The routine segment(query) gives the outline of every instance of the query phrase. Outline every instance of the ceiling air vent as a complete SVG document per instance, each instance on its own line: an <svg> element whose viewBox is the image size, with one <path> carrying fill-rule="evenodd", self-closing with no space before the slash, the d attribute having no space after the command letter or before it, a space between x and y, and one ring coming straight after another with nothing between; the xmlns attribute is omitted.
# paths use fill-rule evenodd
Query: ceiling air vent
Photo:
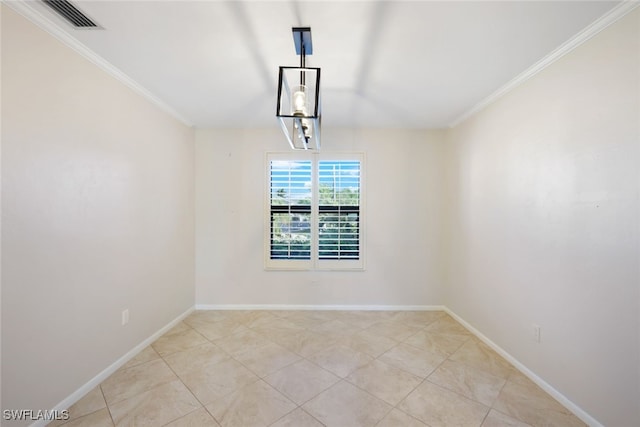
<svg viewBox="0 0 640 427"><path fill-rule="evenodd" d="M66 0L41 0L47 5L72 24L75 28L83 28L87 29L92 28L100 28L100 27L70 2Z"/></svg>

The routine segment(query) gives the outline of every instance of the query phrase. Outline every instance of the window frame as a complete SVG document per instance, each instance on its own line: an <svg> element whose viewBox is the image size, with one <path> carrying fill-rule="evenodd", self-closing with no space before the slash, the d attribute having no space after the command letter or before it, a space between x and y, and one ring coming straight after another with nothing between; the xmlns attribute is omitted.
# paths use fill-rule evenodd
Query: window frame
<svg viewBox="0 0 640 427"><path fill-rule="evenodd" d="M264 243L264 270L294 271L299 270L337 270L365 270L365 197L365 157L363 152L321 152L311 151L279 152L267 152L265 156L265 184ZM311 252L310 259L271 259L271 161L311 161L311 213L310 217L311 239ZM319 218L320 214L319 199L319 165L320 161L359 161L359 168L358 241L358 259L319 259Z"/></svg>

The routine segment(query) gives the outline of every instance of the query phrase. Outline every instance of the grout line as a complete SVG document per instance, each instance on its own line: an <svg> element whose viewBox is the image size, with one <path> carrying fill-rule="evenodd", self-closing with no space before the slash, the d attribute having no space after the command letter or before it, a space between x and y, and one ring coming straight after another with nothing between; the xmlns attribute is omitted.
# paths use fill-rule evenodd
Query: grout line
<svg viewBox="0 0 640 427"><path fill-rule="evenodd" d="M284 414L279 418L273 422L268 425L271 426L272 426L280 421L284 418L288 416L298 409L302 409L301 408L300 406L296 406L295 408L288 412Z"/></svg>
<svg viewBox="0 0 640 427"><path fill-rule="evenodd" d="M204 403L198 398L177 373L167 362L166 358L174 354L191 350L199 346L209 344L220 350L225 355L232 361L253 374L257 379L246 384L221 396L216 397L215 401L235 393L240 393L245 389L261 381L288 401L291 401L296 407L278 419L282 419L297 409L300 409L313 418L317 419L310 414L301 407L321 394L343 382L352 386L365 393L369 396L375 399L383 402L391 407L380 420L378 423L388 416L394 408L404 413L406 412L399 410L399 405L404 401L422 385L427 382L435 386L454 393L464 399L481 405L488 409L482 421L484 422L488 416L514 372L509 372L495 398L490 405L480 402L474 398L460 393L445 386L432 382L429 378L441 368L444 363L448 361L453 361L452 357L460 351L466 344L475 339L480 343L484 342L473 331L466 327L464 323L459 321L454 316L451 320L457 324L465 328L469 334L465 339L460 341L459 345L449 354L424 377L415 374L397 366L389 364L380 359L384 355L403 344L407 345L421 352L429 352L428 349L418 347L405 342L418 334L430 334L427 328L439 320L439 318L427 320L412 333L401 340L396 340L384 334L373 334L369 329L375 325L384 322L389 322L408 329L412 329L417 327L415 323L409 324L405 323L401 317L393 320L385 318L370 324L366 318L361 319L356 317L350 318L356 323L350 323L348 319L342 321L350 327L353 327L355 332L348 336L354 336L366 332L371 335L380 338L389 339L395 343L388 349L374 357L351 346L348 341L338 339L336 343L344 346L355 352L363 353L372 359L369 362L350 371L344 378L321 366L309 358L327 349L322 349L310 353L306 355L300 354L298 351L303 352L305 348L304 344L297 352L292 350L286 346L281 345L267 334L257 332L255 328L259 329L266 326L268 328L269 324L273 321L285 320L300 328L295 330L321 335L325 334L309 329L317 325L312 325L303 318L288 320L293 313L291 313L287 316L274 316L273 319L267 319L267 322L249 326L248 325L257 320L239 317L235 323L244 326L247 330L259 335L260 339L264 339L266 343L258 346L258 350L263 347L268 343L277 346L290 353L296 355L297 359L280 367L272 372L269 372L264 375L258 374L251 369L243 362L217 344L216 342L233 336L239 332L234 332L217 338L214 340L209 339L195 327L188 323L184 322L185 318L180 321L188 327L174 335L180 335L194 331L201 337L205 339L206 343L201 343L185 349L173 351L164 355L160 355L153 346L155 341L148 345L157 355L195 399L211 416L214 420L218 421L209 411ZM336 382L314 394L311 398L300 404L294 401L265 380L266 377L281 371L301 361L305 361L324 371L329 373L338 379ZM407 373L412 376L420 379L420 382L401 398L396 404L392 404L347 379L352 374L371 365L375 361L388 365ZM102 388L103 381L98 385L104 400L112 422L115 424L110 406L107 401ZM462 362L455 361L461 364L497 377L499 377L484 369ZM318 319L318 325L343 319L341 316L331 319ZM513 369L518 369L498 352L496 356L510 364ZM208 323L214 324L226 321L230 319L221 318ZM130 367L131 368L151 362L158 359L143 362ZM170 421L172 422L196 411L196 410ZM172 327L163 334L158 339L170 332ZM139 393L147 392L156 387L152 387ZM412 418L416 418L410 414L405 414ZM439 335L436 330L434 334ZM492 346L487 346L492 350ZM166 383L155 386L157 387ZM368 325L364 327L361 325Z"/></svg>
<svg viewBox="0 0 640 427"><path fill-rule="evenodd" d="M193 391L182 379L169 363L165 360L163 356L160 356L160 357L168 367L174 374L178 379L194 398L197 401L201 404L201 407L206 409L205 405L200 401ZM188 413L165 424L165 425L175 421L196 411L201 408L194 409L195 410ZM215 416L214 418L212 414L211 416L215 421ZM170 354L174 354L176 353L172 353Z"/></svg>
<svg viewBox="0 0 640 427"><path fill-rule="evenodd" d="M573 415L589 426L600 427L604 426L580 407L574 403L529 369L518 360L472 326L462 318L448 308L444 308L446 313L472 333L472 335L496 352L500 356L513 366L517 370L539 387L549 396L556 401L566 409Z"/></svg>
<svg viewBox="0 0 640 427"><path fill-rule="evenodd" d="M101 383L97 386L99 389L101 394L104 401L105 405L106 408L110 418L113 425L114 426L116 425L111 409L106 399L106 397L102 388L102 383Z"/></svg>

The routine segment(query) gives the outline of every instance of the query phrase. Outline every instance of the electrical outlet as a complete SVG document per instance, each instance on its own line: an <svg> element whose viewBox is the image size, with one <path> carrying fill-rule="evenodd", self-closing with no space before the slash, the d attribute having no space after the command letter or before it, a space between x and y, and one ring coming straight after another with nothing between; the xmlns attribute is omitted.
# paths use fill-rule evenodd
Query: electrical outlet
<svg viewBox="0 0 640 427"><path fill-rule="evenodd" d="M127 309L123 310L121 316L122 326L126 325L129 321L129 311L130 310Z"/></svg>
<svg viewBox="0 0 640 427"><path fill-rule="evenodd" d="M541 330L540 326L536 324L532 324L532 328L533 338L536 343L540 343L541 339Z"/></svg>

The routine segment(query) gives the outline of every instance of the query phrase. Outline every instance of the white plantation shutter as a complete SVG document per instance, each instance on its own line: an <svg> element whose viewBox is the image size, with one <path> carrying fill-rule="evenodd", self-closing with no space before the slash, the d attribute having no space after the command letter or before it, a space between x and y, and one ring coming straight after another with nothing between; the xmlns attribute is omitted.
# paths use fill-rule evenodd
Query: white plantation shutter
<svg viewBox="0 0 640 427"><path fill-rule="evenodd" d="M265 230L265 246L266 250L265 265L266 269L340 269L362 269L364 265L362 247L362 154L304 152L297 153L267 154L268 195L267 200L268 218Z"/></svg>
<svg viewBox="0 0 640 427"><path fill-rule="evenodd" d="M350 259L355 260L359 259L360 246L359 241L359 222L360 182L360 161L343 160L345 161L319 161L318 168L319 201L318 206L318 259Z"/></svg>
<svg viewBox="0 0 640 427"><path fill-rule="evenodd" d="M281 160L270 161L270 259L311 259L311 204L312 200L311 189L312 167L311 161Z"/></svg>

